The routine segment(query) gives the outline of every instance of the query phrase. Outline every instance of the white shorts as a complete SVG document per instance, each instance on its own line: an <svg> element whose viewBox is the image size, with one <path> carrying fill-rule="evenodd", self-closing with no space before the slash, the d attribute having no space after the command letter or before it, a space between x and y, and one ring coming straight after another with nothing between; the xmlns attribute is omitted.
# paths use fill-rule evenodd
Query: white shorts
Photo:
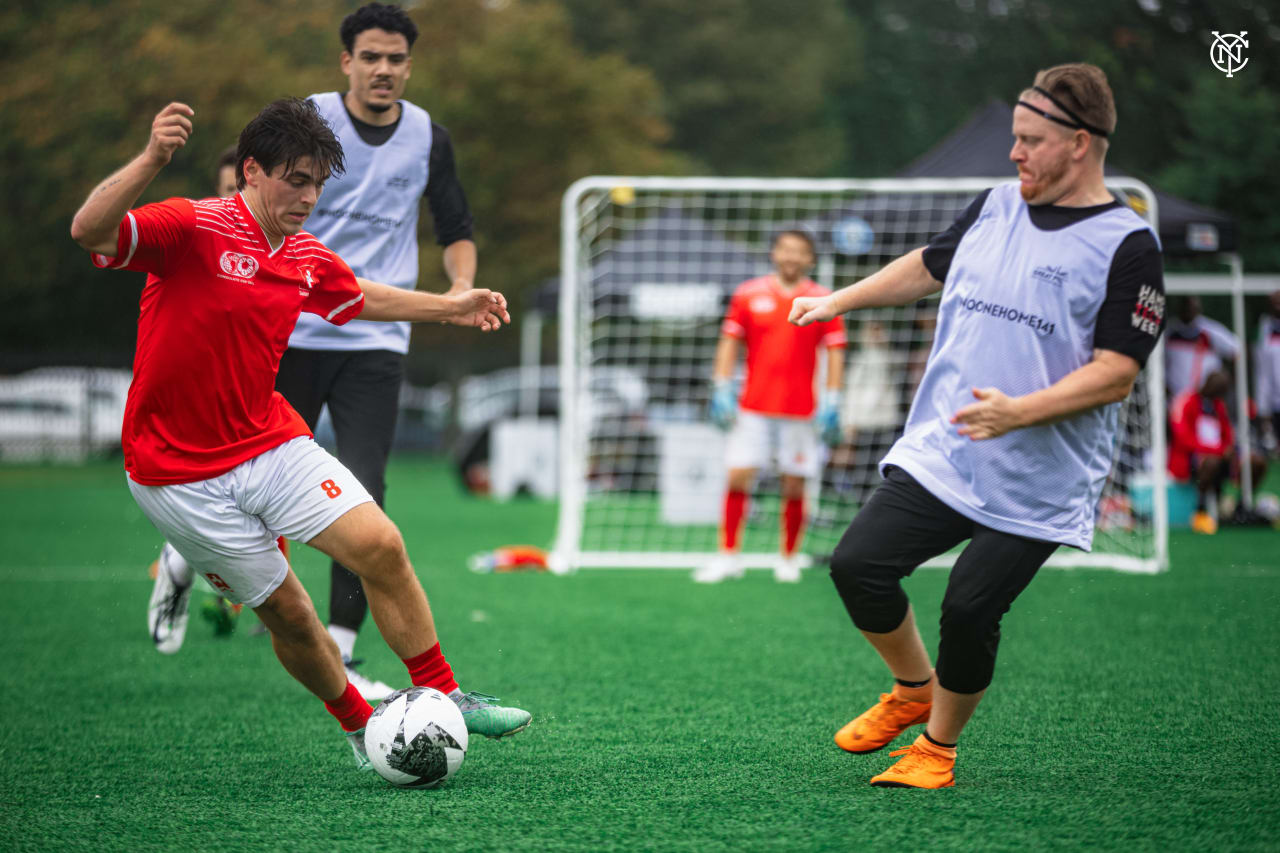
<svg viewBox="0 0 1280 853"><path fill-rule="evenodd" d="M729 469L761 469L775 463L779 473L809 479L819 477L824 462L823 451L814 423L811 419L771 416L740 409L727 439L726 462Z"/></svg>
<svg viewBox="0 0 1280 853"><path fill-rule="evenodd" d="M310 541L351 508L374 500L350 471L309 437L298 437L255 457L216 478L183 484L148 487L126 478L136 502L159 531L218 594L252 608L258 607L285 581L289 566L275 543L279 535L300 542Z"/></svg>

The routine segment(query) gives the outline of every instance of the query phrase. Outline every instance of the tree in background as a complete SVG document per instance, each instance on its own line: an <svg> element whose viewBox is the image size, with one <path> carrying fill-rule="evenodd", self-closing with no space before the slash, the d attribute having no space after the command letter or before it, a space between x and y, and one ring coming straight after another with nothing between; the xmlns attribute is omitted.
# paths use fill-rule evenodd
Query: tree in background
<svg viewBox="0 0 1280 853"><path fill-rule="evenodd" d="M1233 214L1240 222L1246 266L1258 269L1280 269L1280 218L1271 202L1276 193L1275 154L1280 114L1274 93L1280 88L1280 21L1256 0L1139 0L1092 4L1053 3L1042 0L847 0L847 8L865 32L865 72L859 84L836 94L851 143L840 171L858 175L890 175L923 153L992 97L1010 104L1038 69L1069 61L1086 61L1101 66L1111 80L1120 117L1110 162L1160 188ZM1246 70L1230 79L1212 67L1209 52L1214 30L1224 33L1248 31L1251 44Z"/></svg>
<svg viewBox="0 0 1280 853"><path fill-rule="evenodd" d="M1237 218L1247 269L1280 271L1280 209L1274 201L1280 197L1280 96L1254 78L1230 79L1215 70L1198 73L1185 96L1179 129L1169 137L1175 156L1156 178L1157 185L1173 193L1231 212Z"/></svg>
<svg viewBox="0 0 1280 853"><path fill-rule="evenodd" d="M626 3L591 0L563 0L572 15L574 31L588 50L617 52L631 62L651 69L662 86L664 113L674 129L673 147L693 158L700 172L725 175L808 176L829 175L843 163L850 128L843 126L832 95L853 85L862 64L859 27L837 0L796 0L784 4L769 0L653 0Z"/></svg>
<svg viewBox="0 0 1280 853"><path fill-rule="evenodd" d="M742 0L595 2L591 0L423 0L410 9L422 29L408 94L455 134L460 170L477 219L481 284L504 289L520 310L520 291L556 271L560 196L572 181L592 173L688 173L872 177L892 174L926 151L991 97L1010 102L1039 68L1074 59L1094 62L1112 78L1120 115L1114 162L1150 183L1231 213L1240 221L1247 267L1280 270L1280 219L1274 163L1280 131L1280 27L1267 4L1251 0L1137 0L1100 4L1053 3L1048 0ZM148 118L174 97L197 109L196 135L143 200L205 192L215 156L268 99L339 88L337 23L358 0L175 4L157 0L63 0L53 4L11 4L0 9L0 185L10 213L0 244L12 267L0 292L1 355L31 353L28 364L52 356L87 364L104 351L120 362L131 352L137 289L97 277L66 236L69 218L96 179L143 147ZM1208 63L1211 31L1250 31L1249 67L1229 80ZM415 345L418 366L445 348L478 346L473 339L434 332ZM515 334L487 339L475 358L512 363ZM434 241L424 234L423 269L435 276Z"/></svg>
<svg viewBox="0 0 1280 853"><path fill-rule="evenodd" d="M67 236L71 216L96 181L142 149L151 116L169 100L184 100L197 112L192 140L140 201L209 192L215 158L264 103L285 94L304 94L340 88L338 23L356 3L332 1L261 3L231 0L215 4L173 4L158 0L72 1L49 6L6 8L0 16L0 151L7 164L0 187L13 215L0 238L6 257L21 260L0 293L5 352L24 354L32 364L49 357L86 363L129 358L139 288L101 278ZM591 172L678 172L683 162L663 149L669 130L659 111L660 93L651 75L616 56L591 56L575 46L564 11L554 3L442 0L411 10L422 31L407 97L427 108L456 138L460 169L476 218L481 261L479 284L505 291L518 309L521 290L555 271L558 261L559 200L568 183ZM432 238L425 234L424 287L437 287ZM484 340L484 354L516 349L516 335ZM469 340L433 337L435 347L476 345Z"/></svg>

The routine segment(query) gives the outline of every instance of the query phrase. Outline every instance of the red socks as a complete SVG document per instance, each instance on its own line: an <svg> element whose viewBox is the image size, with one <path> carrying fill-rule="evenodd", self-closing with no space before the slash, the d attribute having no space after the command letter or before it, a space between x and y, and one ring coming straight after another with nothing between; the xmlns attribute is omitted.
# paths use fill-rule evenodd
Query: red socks
<svg viewBox="0 0 1280 853"><path fill-rule="evenodd" d="M721 550L732 552L737 550L743 522L748 508L749 496L747 492L728 490L725 495L721 531ZM782 517L782 552L784 556L790 556L796 552L804 529L805 519L803 498L784 499Z"/></svg>
<svg viewBox="0 0 1280 853"><path fill-rule="evenodd" d="M441 653L440 643L438 643L420 655L403 660L409 672L412 684L437 689L447 695L458 688L450 666Z"/></svg>
<svg viewBox="0 0 1280 853"><path fill-rule="evenodd" d="M448 694L458 689L450 666L441 653L440 643L437 643L421 655L403 660L414 685L434 688ZM354 686L349 681L343 694L331 703L325 701L325 707L340 723L345 731L352 732L364 727L374 710Z"/></svg>
<svg viewBox="0 0 1280 853"><path fill-rule="evenodd" d="M722 518L721 539L722 550L732 552L737 550L739 537L746 512L748 503L748 492L729 490L725 495Z"/></svg>
<svg viewBox="0 0 1280 853"><path fill-rule="evenodd" d="M804 527L804 498L799 498L784 500L783 513L783 543L782 552L784 556L790 556L796 552Z"/></svg>
<svg viewBox="0 0 1280 853"><path fill-rule="evenodd" d="M339 722L346 733L356 731L364 727L374 710L354 686L348 681L344 693L332 703L324 702L326 708Z"/></svg>

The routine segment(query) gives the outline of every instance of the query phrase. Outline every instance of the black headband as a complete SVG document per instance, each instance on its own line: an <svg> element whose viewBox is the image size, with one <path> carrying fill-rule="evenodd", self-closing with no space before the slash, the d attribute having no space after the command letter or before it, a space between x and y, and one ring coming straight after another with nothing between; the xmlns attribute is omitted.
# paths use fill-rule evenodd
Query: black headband
<svg viewBox="0 0 1280 853"><path fill-rule="evenodd" d="M1107 131L1086 122L1048 91L1038 86L1033 86L1032 89L1046 98L1070 117L1074 121L1069 121L1039 108L1023 100L1018 100L1017 105L1028 109L1040 115L1049 120L1072 129L1083 129L1094 135L1105 138L1109 135Z"/></svg>

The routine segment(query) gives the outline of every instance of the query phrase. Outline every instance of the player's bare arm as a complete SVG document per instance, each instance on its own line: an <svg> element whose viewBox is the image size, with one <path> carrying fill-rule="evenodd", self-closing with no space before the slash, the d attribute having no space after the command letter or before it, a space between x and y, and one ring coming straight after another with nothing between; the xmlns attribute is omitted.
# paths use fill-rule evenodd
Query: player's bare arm
<svg viewBox="0 0 1280 853"><path fill-rule="evenodd" d="M995 388L974 388L972 392L976 402L960 409L952 416L951 423L960 425L958 432L975 440L994 438L1017 429L1054 423L1103 405L1121 401L1128 396L1141 369L1140 364L1131 357L1111 350L1095 349L1093 360L1046 388L1020 397L1011 397Z"/></svg>
<svg viewBox="0 0 1280 853"><path fill-rule="evenodd" d="M97 186L73 218L71 237L86 250L110 256L116 252L118 228L127 213L147 186L171 159L176 150L184 146L191 133L194 111L185 104L173 102L160 111L153 121L150 138L144 151Z"/></svg>
<svg viewBox="0 0 1280 853"><path fill-rule="evenodd" d="M505 297L500 293L484 289L472 289L454 295L443 295L420 291L405 290L361 278L356 278L365 296L363 311L359 314L360 319L380 321L440 322L492 331L511 321Z"/></svg>
<svg viewBox="0 0 1280 853"><path fill-rule="evenodd" d="M455 295L473 288L477 269L477 255L475 243L469 239L462 239L449 244L443 251L443 266L450 283L447 295Z"/></svg>
<svg viewBox="0 0 1280 853"><path fill-rule="evenodd" d="M826 388L828 392L839 392L843 390L846 349L842 347L827 347L827 359Z"/></svg>
<svg viewBox="0 0 1280 853"><path fill-rule="evenodd" d="M815 322L823 322L850 311L868 308L906 305L942 289L943 283L933 278L924 263L922 247L900 257L865 279L824 297L799 297L795 299L788 319L793 324L803 326Z"/></svg>
<svg viewBox="0 0 1280 853"><path fill-rule="evenodd" d="M718 341L713 363L713 381L717 382L726 381L732 378L735 366L738 359L740 344L738 339L729 335L722 334Z"/></svg>

